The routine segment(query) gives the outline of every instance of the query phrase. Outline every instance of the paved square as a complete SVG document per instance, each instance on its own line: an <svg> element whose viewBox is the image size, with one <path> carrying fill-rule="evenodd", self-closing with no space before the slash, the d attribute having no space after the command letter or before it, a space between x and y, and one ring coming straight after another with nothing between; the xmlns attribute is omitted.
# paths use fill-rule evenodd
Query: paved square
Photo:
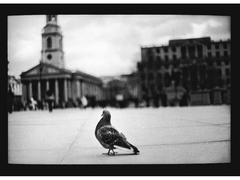
<svg viewBox="0 0 240 180"><path fill-rule="evenodd" d="M112 116L111 124L115 127L127 137L128 141L135 145L140 151L140 155L129 155L129 150L117 149L118 155L114 156L109 156L102 154L108 152L98 142L95 138L94 131L102 113L102 108L97 108L93 109L89 108L85 110L77 108L73 109L62 109L54 110L51 114L47 111L36 111L14 112L8 116L9 118L8 123L9 163L20 164L171 164L194 163L225 163L230 162L230 106L224 105L220 106L173 107L159 108L132 108L124 109L108 108Z"/></svg>

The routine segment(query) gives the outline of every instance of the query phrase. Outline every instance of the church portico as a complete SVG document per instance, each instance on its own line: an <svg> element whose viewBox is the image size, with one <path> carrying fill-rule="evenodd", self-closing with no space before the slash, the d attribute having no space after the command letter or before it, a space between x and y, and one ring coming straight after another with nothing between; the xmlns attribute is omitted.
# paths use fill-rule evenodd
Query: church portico
<svg viewBox="0 0 240 180"><path fill-rule="evenodd" d="M78 100L83 96L93 97L98 100L101 100L103 92L102 85L102 81L96 77L80 71L73 72L65 68L65 64L63 48L62 44L63 38L62 33L60 27L57 23L57 15L46 15L46 24L42 31L42 42L41 59L39 64L21 74L21 79L23 86L23 101L28 102L32 97L36 100L42 102L46 101L46 94L48 90L54 97L54 105L63 107L71 101L77 104Z"/></svg>
<svg viewBox="0 0 240 180"><path fill-rule="evenodd" d="M71 99L71 92L70 94L71 88L69 88L65 85L65 88L63 88L65 83L66 84L70 84L70 80L66 78L56 78L52 79L48 78L43 78L42 80L38 79L34 80L30 79L22 79L22 83L23 83L26 88L27 86L27 91L25 92L26 96L23 96L25 102L29 101L32 97L36 100L41 101L45 101L46 99L46 93L49 89L52 93L53 91L55 105L59 105L60 102L67 102L70 97Z"/></svg>

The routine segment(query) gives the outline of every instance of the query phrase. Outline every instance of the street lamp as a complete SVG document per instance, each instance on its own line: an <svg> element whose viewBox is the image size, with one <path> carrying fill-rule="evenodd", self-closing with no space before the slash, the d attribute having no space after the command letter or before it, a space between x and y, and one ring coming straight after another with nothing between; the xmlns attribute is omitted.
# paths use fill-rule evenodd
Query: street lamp
<svg viewBox="0 0 240 180"><path fill-rule="evenodd" d="M43 68L42 64L43 66L42 61L40 61L40 69L39 67L40 73L39 72L40 78L40 95L41 93L40 100L41 108L43 109L42 95L42 90L41 92L42 86L42 72Z"/></svg>

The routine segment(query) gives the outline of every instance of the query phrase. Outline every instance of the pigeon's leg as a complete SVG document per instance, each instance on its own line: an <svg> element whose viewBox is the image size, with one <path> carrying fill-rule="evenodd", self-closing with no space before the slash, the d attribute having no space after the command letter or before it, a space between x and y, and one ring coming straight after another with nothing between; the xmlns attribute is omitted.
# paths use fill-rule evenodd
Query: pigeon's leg
<svg viewBox="0 0 240 180"><path fill-rule="evenodd" d="M109 155L115 155L116 154L113 149L109 149L108 154ZM111 152L112 150L112 154Z"/></svg>
<svg viewBox="0 0 240 180"><path fill-rule="evenodd" d="M107 154L110 155L110 150L112 149L109 149Z"/></svg>
<svg viewBox="0 0 240 180"><path fill-rule="evenodd" d="M115 155L116 154L113 149L111 149L112 151L112 155Z"/></svg>
<svg viewBox="0 0 240 180"><path fill-rule="evenodd" d="M108 155L115 155L116 154L113 149L114 148L109 148L108 153ZM111 152L112 150L112 154Z"/></svg>
<svg viewBox="0 0 240 180"><path fill-rule="evenodd" d="M113 148L114 150L114 145L117 140L118 139L114 140L114 142L109 145L109 148L108 155L115 155L117 153L115 152L114 152ZM112 150L112 154L110 153Z"/></svg>

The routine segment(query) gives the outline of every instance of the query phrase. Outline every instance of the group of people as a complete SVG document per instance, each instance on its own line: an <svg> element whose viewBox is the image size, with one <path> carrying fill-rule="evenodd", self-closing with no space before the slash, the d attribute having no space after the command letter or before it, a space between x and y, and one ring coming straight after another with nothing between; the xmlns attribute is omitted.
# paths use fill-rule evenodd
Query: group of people
<svg viewBox="0 0 240 180"><path fill-rule="evenodd" d="M44 105L44 102L40 101L36 101L32 96L29 101L25 106L30 109L32 110L43 109L44 109L44 106L47 105L47 106L49 110L49 112L52 112L53 108L54 97L53 93L49 90L46 92L45 101L46 103L48 103Z"/></svg>
<svg viewBox="0 0 240 180"><path fill-rule="evenodd" d="M25 106L31 110L44 109L44 107L48 107L46 108L48 109L50 113L51 112L53 111L54 101L55 97L54 99L54 93L53 95L52 91L49 90L46 92L45 101L36 101L32 96L29 101ZM84 96L82 96L80 100L81 100L81 105L84 109L85 108L88 106L88 101L86 97Z"/></svg>

